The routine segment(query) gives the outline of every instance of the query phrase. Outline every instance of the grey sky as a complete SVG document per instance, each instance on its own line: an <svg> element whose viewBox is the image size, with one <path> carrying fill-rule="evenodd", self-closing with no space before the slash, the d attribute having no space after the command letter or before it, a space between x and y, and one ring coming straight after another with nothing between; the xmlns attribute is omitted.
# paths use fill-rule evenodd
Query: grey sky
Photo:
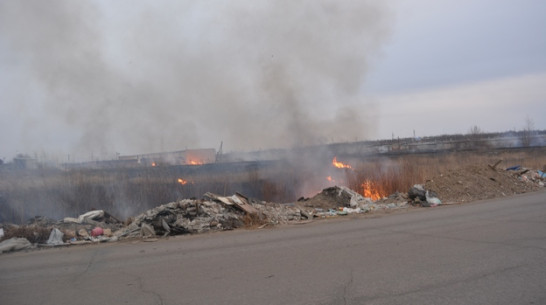
<svg viewBox="0 0 546 305"><path fill-rule="evenodd" d="M464 1L451 1L401 0L397 2L395 27L390 42L385 45L383 58L377 64L368 83L370 89L382 92L405 91L412 91L449 84L460 84L495 78L532 73L542 73L546 71L546 22L543 17L546 12L546 2L533 0L516 1L496 0Z"/></svg>
<svg viewBox="0 0 546 305"><path fill-rule="evenodd" d="M127 154L205 147L217 147L222 139L227 150L247 150L344 141L410 136L414 130L420 135L464 133L474 124L487 131L521 130L528 115L539 129L545 129L546 99L546 1L403 1L307 1L7 1L1 0L0 8L0 158L9 159L18 153L64 156L68 154L79 160L114 156L116 152Z"/></svg>
<svg viewBox="0 0 546 305"><path fill-rule="evenodd" d="M545 129L546 99L546 26L546 2L529 0L523 1L434 1L418 0L408 1L400 0L391 3L396 10L396 21L390 41L383 47L383 57L376 61L368 76L365 93L376 97L376 102L381 105L381 118L378 128L378 137L411 136L414 129L420 136L450 133L466 133L471 125L477 125L487 131L502 131L523 128L527 117L533 120L537 129Z"/></svg>

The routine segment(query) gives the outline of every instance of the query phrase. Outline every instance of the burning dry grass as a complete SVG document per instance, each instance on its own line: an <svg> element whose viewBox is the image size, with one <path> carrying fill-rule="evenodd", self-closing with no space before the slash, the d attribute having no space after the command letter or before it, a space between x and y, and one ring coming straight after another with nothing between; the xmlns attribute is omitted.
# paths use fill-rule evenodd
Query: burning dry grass
<svg viewBox="0 0 546 305"><path fill-rule="evenodd" d="M250 167L237 165L233 171L230 165L218 164L218 168L226 167L230 169L199 171L173 167L159 166L147 169L124 169L61 171L44 173L39 170L33 173L0 171L0 222L24 223L28 219L38 215L58 219L83 213L92 209L105 209L119 218L126 218L165 203L187 198L200 198L206 191L222 195L228 195L240 192L250 197L272 202L292 202L303 196L313 196L326 187L335 185L346 186L368 197L376 198L390 195L396 192L406 192L415 183L423 183L440 174L472 165L486 166L502 159L499 168L520 165L525 167L542 169L546 164L546 148L486 152L457 152L438 154L404 155L358 158L338 157L335 161L351 167L335 168L331 158L324 160L322 170L302 167L297 164L279 162L270 166ZM255 219L248 219L247 225L252 227L260 222ZM315 185L307 189L309 193L301 193L308 185ZM317 185L313 181L322 182Z"/></svg>
<svg viewBox="0 0 546 305"><path fill-rule="evenodd" d="M435 176L442 174L449 170L455 170L465 168L469 166L485 166L494 164L497 160L502 160L500 167L509 167L515 165L519 165L530 168L541 169L546 166L546 156L543 149L514 152L510 151L486 153L468 152L456 152L444 154L408 155L391 158L379 158L356 161L354 175L348 175L348 187L358 191L363 195L369 197L370 193L385 196L397 192L406 192L412 185L425 182Z"/></svg>

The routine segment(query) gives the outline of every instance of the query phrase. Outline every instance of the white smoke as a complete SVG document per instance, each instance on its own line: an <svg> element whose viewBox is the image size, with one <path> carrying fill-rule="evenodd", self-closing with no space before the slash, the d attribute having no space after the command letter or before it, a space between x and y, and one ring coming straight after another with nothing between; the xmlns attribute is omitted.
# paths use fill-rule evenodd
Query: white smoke
<svg viewBox="0 0 546 305"><path fill-rule="evenodd" d="M373 132L375 111L362 96L362 87L370 61L376 55L388 33L389 11L376 1L167 1L154 2L126 1L37 1L1 1L0 6L0 64L15 77L2 76L0 80L4 95L16 115L10 144L21 150L46 150L60 147L81 154L105 155L120 152L128 154L202 147L216 147L222 139L229 150L243 150L297 146L337 141L361 139Z"/></svg>

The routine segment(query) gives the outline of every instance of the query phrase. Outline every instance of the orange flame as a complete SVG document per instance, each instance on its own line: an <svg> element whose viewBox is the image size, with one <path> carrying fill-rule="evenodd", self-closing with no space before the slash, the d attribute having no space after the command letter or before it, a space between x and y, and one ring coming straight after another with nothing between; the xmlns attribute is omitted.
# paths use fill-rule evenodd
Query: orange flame
<svg viewBox="0 0 546 305"><path fill-rule="evenodd" d="M189 182L188 181L181 178L177 178L179 179L177 180L179 184L180 183L181 185L185 185Z"/></svg>
<svg viewBox="0 0 546 305"><path fill-rule="evenodd" d="M192 165L203 165L204 163L202 161L190 160L187 163L187 164Z"/></svg>
<svg viewBox="0 0 546 305"><path fill-rule="evenodd" d="M151 166L154 167L157 165L156 162L152 162Z"/></svg>
<svg viewBox="0 0 546 305"><path fill-rule="evenodd" d="M329 176L325 178L327 179L327 180L331 182L335 182L335 180L330 176Z"/></svg>
<svg viewBox="0 0 546 305"><path fill-rule="evenodd" d="M337 157L334 157L332 161L332 164L337 168L346 168L351 169L352 167L350 165L342 163L337 161Z"/></svg>
<svg viewBox="0 0 546 305"><path fill-rule="evenodd" d="M363 192L364 197L370 198L371 199L375 201L384 197L381 193L378 188L374 186L372 182L369 180L365 180L361 185Z"/></svg>

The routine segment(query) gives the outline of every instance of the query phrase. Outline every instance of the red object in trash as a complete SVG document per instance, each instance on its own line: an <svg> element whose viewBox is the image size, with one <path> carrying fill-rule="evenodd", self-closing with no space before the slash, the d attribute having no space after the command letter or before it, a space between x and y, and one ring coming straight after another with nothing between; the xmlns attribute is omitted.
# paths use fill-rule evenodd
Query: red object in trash
<svg viewBox="0 0 546 305"><path fill-rule="evenodd" d="M104 234L103 229L99 227L95 227L91 232L91 236L96 237Z"/></svg>

